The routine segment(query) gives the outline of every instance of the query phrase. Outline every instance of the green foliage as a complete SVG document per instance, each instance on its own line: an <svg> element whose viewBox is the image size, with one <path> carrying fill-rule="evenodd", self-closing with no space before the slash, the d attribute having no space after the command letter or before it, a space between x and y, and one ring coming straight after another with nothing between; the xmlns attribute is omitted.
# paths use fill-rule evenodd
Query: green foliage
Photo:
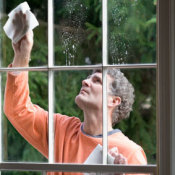
<svg viewBox="0 0 175 175"><path fill-rule="evenodd" d="M96 45L99 45L101 42L102 38L101 35L102 37L102 32L100 27L97 27L92 24L91 24L87 22L86 24L87 28L87 30L89 33L88 37L87 38L88 40L92 40L93 38L97 38L95 42Z"/></svg>
<svg viewBox="0 0 175 175"><path fill-rule="evenodd" d="M47 100L48 94L48 86L47 88L48 82L48 77L46 72L30 72L29 75L29 86L31 91L30 92L30 96L32 100L33 103L38 105L47 110L48 108L48 98Z"/></svg>

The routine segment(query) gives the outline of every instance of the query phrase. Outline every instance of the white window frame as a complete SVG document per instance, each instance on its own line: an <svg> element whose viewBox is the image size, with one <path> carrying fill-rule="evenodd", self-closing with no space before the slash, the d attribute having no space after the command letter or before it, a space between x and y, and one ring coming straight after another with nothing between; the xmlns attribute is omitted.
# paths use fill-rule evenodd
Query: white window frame
<svg viewBox="0 0 175 175"><path fill-rule="evenodd" d="M104 172L143 173L151 173L161 175L167 174L171 175L175 174L175 166L172 165L175 163L175 110L175 102L175 63L174 59L175 55L174 51L175 49L175 37L174 33L175 29L175 5L174 0L159 0L157 10L157 27L158 39L157 44L158 52L158 64L135 64L113 65L107 65L107 0L103 0L103 61L102 65L94 66L54 66L53 62L54 58L53 25L53 0L48 0L48 50L49 54L48 59L48 66L21 68L4 68L0 67L0 72L5 72L17 70L24 71L24 70L33 71L47 71L49 75L48 85L49 89L54 89L53 82L54 70L86 70L98 68L103 68L103 77L105 80L107 67L117 67L123 69L128 69L157 68L157 165L147 165L143 166L127 165L107 165L107 125L103 124L103 165L94 165L72 164L66 164L54 163L54 147L53 118L54 94L52 90L48 91L49 95L48 100L49 98L49 158L48 163L20 163L12 162L10 163L2 162L2 145L0 145L0 170L5 171L13 170L20 171L39 171L46 172L50 171L71 172L100 172L98 171ZM106 85L104 80L103 82L103 102L105 107L106 89ZM0 125L0 141L2 144L1 131L2 129ZM104 124L107 120L104 114L103 118ZM107 109L103 108L103 113L105 114ZM1 101L0 104L2 106Z"/></svg>

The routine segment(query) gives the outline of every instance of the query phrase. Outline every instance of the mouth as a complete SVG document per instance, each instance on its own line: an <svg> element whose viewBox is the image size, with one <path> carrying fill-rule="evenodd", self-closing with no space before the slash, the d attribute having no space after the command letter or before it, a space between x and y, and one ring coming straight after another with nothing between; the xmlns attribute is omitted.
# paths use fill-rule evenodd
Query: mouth
<svg viewBox="0 0 175 175"><path fill-rule="evenodd" d="M80 93L87 93L88 94L87 90L83 89L82 90L81 88Z"/></svg>

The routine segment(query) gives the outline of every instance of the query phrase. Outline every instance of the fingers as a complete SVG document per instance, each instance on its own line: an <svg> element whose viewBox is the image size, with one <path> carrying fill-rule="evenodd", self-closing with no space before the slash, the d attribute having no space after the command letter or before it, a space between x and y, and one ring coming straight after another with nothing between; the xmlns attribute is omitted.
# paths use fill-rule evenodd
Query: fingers
<svg viewBox="0 0 175 175"><path fill-rule="evenodd" d="M13 43L12 41L12 44L13 48L15 51L20 49L21 44L23 44L27 42L29 45L33 45L33 31L31 30L32 31L28 31L24 37L19 41L17 43Z"/></svg>
<svg viewBox="0 0 175 175"><path fill-rule="evenodd" d="M22 12L23 11L18 11L20 12L16 13L14 18L12 22L13 22L14 26L13 25L14 29L14 33L13 38L14 39L19 36L23 36L28 30L29 28L26 16L27 15Z"/></svg>
<svg viewBox="0 0 175 175"><path fill-rule="evenodd" d="M127 159L121 154L116 154L116 153L112 155L115 157L114 164L127 164Z"/></svg>
<svg viewBox="0 0 175 175"><path fill-rule="evenodd" d="M19 16L23 17L22 18L22 20L25 20L26 19L26 15L20 10L19 12Z"/></svg>
<svg viewBox="0 0 175 175"><path fill-rule="evenodd" d="M127 164L127 160L122 154L118 154L115 160L114 161L115 164Z"/></svg>
<svg viewBox="0 0 175 175"><path fill-rule="evenodd" d="M117 153L113 153L113 155L111 156L115 157L114 164L127 164L127 159L121 154Z"/></svg>
<svg viewBox="0 0 175 175"><path fill-rule="evenodd" d="M121 154L119 153L117 148L115 147L110 150L109 151L109 155L110 153L112 157L113 155L114 159L115 157L114 164L127 164L127 160L126 157L125 157Z"/></svg>
<svg viewBox="0 0 175 175"><path fill-rule="evenodd" d="M19 11L19 12L15 14L15 18L13 19L13 23L18 22L16 23L21 23L26 21L26 14L25 14L21 11Z"/></svg>

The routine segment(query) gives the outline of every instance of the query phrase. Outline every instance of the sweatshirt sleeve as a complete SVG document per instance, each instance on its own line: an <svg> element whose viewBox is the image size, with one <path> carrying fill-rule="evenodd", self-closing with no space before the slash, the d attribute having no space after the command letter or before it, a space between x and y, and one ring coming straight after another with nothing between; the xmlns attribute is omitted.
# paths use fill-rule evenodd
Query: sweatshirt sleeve
<svg viewBox="0 0 175 175"><path fill-rule="evenodd" d="M4 112L8 119L20 134L31 144L46 157L48 157L48 112L39 107L39 106L32 104L31 100L29 96L28 74L28 72L22 72L18 75L14 75L10 73L7 74L7 79L5 91L4 102Z"/></svg>

